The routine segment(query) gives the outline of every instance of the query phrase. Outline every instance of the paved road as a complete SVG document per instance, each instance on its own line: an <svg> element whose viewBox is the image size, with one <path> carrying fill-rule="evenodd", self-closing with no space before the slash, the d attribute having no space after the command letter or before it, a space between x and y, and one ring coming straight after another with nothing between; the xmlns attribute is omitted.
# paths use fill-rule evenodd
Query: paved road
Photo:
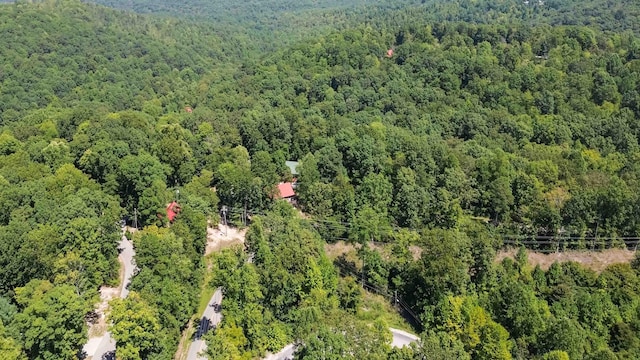
<svg viewBox="0 0 640 360"><path fill-rule="evenodd" d="M393 336L392 341L392 347L401 348L419 340L419 337L410 333L401 330L390 328L390 330Z"/></svg>
<svg viewBox="0 0 640 360"><path fill-rule="evenodd" d="M92 360L115 360L115 356L116 342L111 336L110 332L106 332L100 339L99 337L99 343L93 355L88 353ZM90 339L91 342L94 339Z"/></svg>
<svg viewBox="0 0 640 360"><path fill-rule="evenodd" d="M269 354L262 360L287 360L292 359L294 358L294 354L298 347L294 344L289 344L279 352L275 354Z"/></svg>
<svg viewBox="0 0 640 360"><path fill-rule="evenodd" d="M400 348L408 345L419 340L419 337L410 333L398 329L388 328L392 334L392 347ZM289 344L279 352L275 354L269 354L262 360L289 360L294 358L294 354L297 348L296 344Z"/></svg>
<svg viewBox="0 0 640 360"><path fill-rule="evenodd" d="M128 288L127 288L136 269L134 257L135 253L132 242L123 234L119 245L119 249L122 249L118 257L124 268L124 278L120 296L122 299L126 298L129 292Z"/></svg>
<svg viewBox="0 0 640 360"><path fill-rule="evenodd" d="M195 335L195 340L191 343L187 357L187 360L206 360L208 357L199 355L206 349L206 344L202 337L205 334L210 330L214 328L218 325L222 318L220 311L222 296L222 289L218 288L214 293L209 302L205 310Z"/></svg>
<svg viewBox="0 0 640 360"><path fill-rule="evenodd" d="M124 274L120 296L122 299L126 298L129 292L127 288L136 269L134 261L135 253L132 242L124 235L125 231L123 227L122 231L123 235L119 244L120 253L118 257L119 261L123 264ZM111 336L110 332L106 332L101 338L93 338L85 345L84 349L88 356L93 360L115 360L115 356L116 342Z"/></svg>

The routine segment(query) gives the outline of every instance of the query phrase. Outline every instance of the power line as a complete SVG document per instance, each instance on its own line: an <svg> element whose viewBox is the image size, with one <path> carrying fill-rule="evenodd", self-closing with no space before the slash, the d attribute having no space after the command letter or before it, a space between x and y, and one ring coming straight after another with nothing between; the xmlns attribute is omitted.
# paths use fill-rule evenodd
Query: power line
<svg viewBox="0 0 640 360"><path fill-rule="evenodd" d="M640 237L634 236L624 236L616 237L608 236L602 237L596 236L554 235L501 234L493 232L491 236L502 240L502 245L519 245L539 246L543 248L534 251L545 253L556 252L561 248L565 250L573 245L582 246L588 245L593 248L604 246L604 247L622 244L626 246L640 245ZM377 293L395 301L403 310L422 327L419 317L403 299L385 289L382 289L368 281L363 274L359 274L358 270L355 266L345 263L333 262L342 276L351 276L356 279L361 278L363 288L369 291ZM303 219L313 226L318 230L323 228L329 231L349 232L355 225L351 222L327 219L310 218L312 219ZM253 209L227 207L228 213L241 214L246 222L247 214L256 215L266 215L265 211ZM336 236L328 238L324 240L334 241L339 240L348 241L348 238ZM396 232L404 228L390 225L389 230ZM435 234L421 234L423 236L440 237ZM373 241L374 244L387 244ZM578 232L569 230L569 234ZM554 248L545 248L550 246Z"/></svg>
<svg viewBox="0 0 640 360"><path fill-rule="evenodd" d="M587 241L622 241L631 245L640 244L640 236L621 236L617 237L609 236L586 236L564 235L507 234L494 233L491 235L502 239L504 244L510 245L515 243L519 239L524 239L517 244L528 245L545 244L544 240L550 240L554 242L560 241L566 243L570 240L582 242ZM314 218L312 219L303 219L312 224L332 230L338 230L347 231L355 225L351 222L327 219ZM246 215L267 215L265 211L255 209L227 207L227 213L241 214L243 222L246 222ZM395 226L388 227L393 231L398 231L402 229L417 231L417 229L409 228L403 228ZM573 231L569 228L568 233L576 233L579 231ZM422 236L435 236L437 235L422 234ZM379 244L385 242L375 242Z"/></svg>
<svg viewBox="0 0 640 360"><path fill-rule="evenodd" d="M503 234L502 237L506 239L527 239L532 238L545 240L548 239L569 239L592 240L640 240L640 237L623 237L625 236L617 237L583 236L570 236L558 235L554 236L550 235L511 235Z"/></svg>
<svg viewBox="0 0 640 360"><path fill-rule="evenodd" d="M400 297L395 294L391 294L388 290L382 289L376 285L369 282L365 279L363 279L363 288L367 289L371 292L374 292L384 296L390 299L395 299L395 303L397 304L402 308L412 317L414 321L422 327L422 323L419 317L407 303ZM345 274L353 277L357 279L359 276L357 268L355 266L345 263L338 263L334 262L334 264L338 269L343 277Z"/></svg>
<svg viewBox="0 0 640 360"><path fill-rule="evenodd" d="M587 250L591 251L608 249L613 248L620 248L637 249L640 244L640 237L627 236L615 237L560 235L551 235L501 234L493 232L490 236L500 239L503 247L516 246L524 246L539 253L555 253L570 250ZM351 241L346 237L337 235L336 232L348 233L354 225L349 222L327 219L310 218L312 219L303 219L319 231L328 231L329 234L323 232L322 236L325 241ZM266 211L251 209L247 209L248 213L259 215L266 215ZM382 246L390 242L371 241L370 244ZM421 234L422 237L440 237L435 234ZM238 213L242 213L245 209L235 209L231 208L232 212ZM398 231L402 228L396 227L390 227L391 231ZM568 234L577 232L569 229Z"/></svg>
<svg viewBox="0 0 640 360"><path fill-rule="evenodd" d="M556 244L560 243L565 244L584 244L585 240L581 239L556 239L554 240L515 240L517 241L509 240L504 240L503 243L507 245L516 245L523 244L521 245L534 244L546 245L551 244ZM624 239L608 240L592 239L587 241L590 243L598 242L596 243L618 244L622 243L629 244L636 244L640 243L640 240L622 240Z"/></svg>

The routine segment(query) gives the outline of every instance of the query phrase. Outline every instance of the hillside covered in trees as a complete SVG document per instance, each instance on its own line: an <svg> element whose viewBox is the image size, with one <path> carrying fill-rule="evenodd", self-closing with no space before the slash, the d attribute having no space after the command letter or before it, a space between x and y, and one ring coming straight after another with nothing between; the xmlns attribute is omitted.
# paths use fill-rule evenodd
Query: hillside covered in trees
<svg viewBox="0 0 640 360"><path fill-rule="evenodd" d="M200 21L213 21L220 28L228 29L228 34L244 34L243 41L256 42L257 47L271 51L284 44L289 45L338 29L347 29L358 24L366 24L376 27L387 27L394 31L404 26L408 20L417 19L424 23L445 21L484 24L522 24L535 27L542 24L557 25L582 25L606 31L618 31L630 30L640 35L640 26L636 20L640 13L636 3L632 0L615 1L599 0L551 0L547 1L505 0L448 1L436 0L397 0L391 1L367 0L275 1L246 1L229 3L221 0L205 1L191 0L180 2L168 0L95 0L100 4L121 9Z"/></svg>
<svg viewBox="0 0 640 360"><path fill-rule="evenodd" d="M302 160L299 192L301 205L308 213L340 223L374 213L382 223L417 229L427 227L454 228L463 214L485 217L511 232L554 234L561 229L575 236L615 235L632 237L637 235L637 166L638 113L637 53L638 39L629 34L609 36L581 27L543 27L537 28L436 24L432 27L409 28L396 34L382 33L367 27L328 36L313 44L288 49L257 66L241 68L232 80L208 84L210 100L198 103L195 111L213 111L220 123L237 124L233 127L219 125L217 133L233 130L221 137L225 141L246 147L250 154L264 151ZM231 97L221 97L221 89L239 84ZM388 47L396 49L392 58L385 57Z"/></svg>
<svg viewBox="0 0 640 360"><path fill-rule="evenodd" d="M574 263L556 264L546 271L528 264L523 250L512 260L495 263L495 253L507 242L542 251L635 248L640 236L640 48L638 4L620 1L604 10L605 1L475 2L372 3L365 12L357 2L249 2L226 8L218 2L180 4L172 19L176 2L137 2L135 10L162 13L162 17L140 15L73 0L47 1L0 5L0 184L0 354L8 359L75 359L87 340L87 325L101 285L118 285L118 247L122 219L131 226L134 215L141 230L133 236L138 270L130 286L131 297L113 303L109 318L119 342L118 359L172 359L180 337L196 314L202 287L224 288L223 323L207 336L210 359L253 359L295 342L300 346L295 358L418 359L634 359L640 358L640 264L615 264L597 274ZM421 333L421 342L410 348L390 348L388 322L371 300L374 292L401 302L413 330ZM216 224L223 205L233 225L248 223L246 249L226 250L204 259L207 223ZM293 179L286 160L298 160L297 210L277 197L277 184ZM328 257L323 247L342 239L357 249L350 256ZM177 199L182 209L173 224L166 218L165 206ZM307 24L304 35L286 35ZM295 16L298 26L283 30ZM107 4L126 8L124 1ZM338 29L327 28L337 18Z"/></svg>
<svg viewBox="0 0 640 360"><path fill-rule="evenodd" d="M95 108L105 107L106 111L127 110L141 110L146 106L173 106L172 111L177 111L176 105L187 102L190 88L197 79L217 65L231 62L247 50L231 41L224 43L211 25L203 24L186 24L177 20L153 19L92 5L84 5L76 1L47 1L28 4L4 5L0 12L0 35L4 39L0 55L4 59L0 76L2 91L0 98L0 119L4 124L21 119L25 111L51 106L68 108L81 106Z"/></svg>

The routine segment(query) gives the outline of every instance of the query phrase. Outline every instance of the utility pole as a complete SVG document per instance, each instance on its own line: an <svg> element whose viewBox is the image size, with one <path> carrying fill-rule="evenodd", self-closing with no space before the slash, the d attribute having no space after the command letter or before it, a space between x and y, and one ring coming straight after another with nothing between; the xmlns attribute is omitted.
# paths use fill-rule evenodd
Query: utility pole
<svg viewBox="0 0 640 360"><path fill-rule="evenodd" d="M243 218L244 225L246 228L247 224L247 198L246 195L244 201Z"/></svg>
<svg viewBox="0 0 640 360"><path fill-rule="evenodd" d="M227 227L228 227L226 219L227 208L226 205L223 205L221 209L221 211L223 215L223 223L225 230L225 236L227 236Z"/></svg>
<svg viewBox="0 0 640 360"><path fill-rule="evenodd" d="M134 224L133 222L134 227L137 231L138 228L137 215L137 208L134 208Z"/></svg>
<svg viewBox="0 0 640 360"><path fill-rule="evenodd" d="M361 274L361 279L363 290L365 287L365 258L364 255L362 260L363 262Z"/></svg>

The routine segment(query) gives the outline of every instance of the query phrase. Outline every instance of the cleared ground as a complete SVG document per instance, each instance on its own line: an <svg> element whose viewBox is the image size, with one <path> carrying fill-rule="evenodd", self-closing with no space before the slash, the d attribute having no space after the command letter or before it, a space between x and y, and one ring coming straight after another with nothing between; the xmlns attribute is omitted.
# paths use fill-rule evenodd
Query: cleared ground
<svg viewBox="0 0 640 360"><path fill-rule="evenodd" d="M102 286L100 289L100 302L95 305L95 311L98 317L97 322L88 324L88 332L89 338L96 338L102 337L107 330L106 317L106 312L108 309L108 303L112 300L118 297L120 293L120 289L113 287Z"/></svg>
<svg viewBox="0 0 640 360"><path fill-rule="evenodd" d="M347 242L341 240L334 243L325 243L325 251L328 257L332 260L341 256L341 255L345 255L348 260L355 260L357 257L357 253L356 246ZM388 260L392 243L387 244L377 243L370 243L369 247L380 252L383 259ZM410 245L408 250L412 253L414 260L418 260L421 256L422 250L419 246L414 245Z"/></svg>
<svg viewBox="0 0 640 360"><path fill-rule="evenodd" d="M211 224L207 229L207 243L205 255L222 250L222 249L239 244L244 244L247 229L240 229L219 224L215 228Z"/></svg>
<svg viewBox="0 0 640 360"><path fill-rule="evenodd" d="M530 265L534 266L539 265L543 270L547 270L554 262L563 262L572 261L577 262L594 271L600 272L610 265L618 263L626 263L632 261L635 256L635 252L630 250L622 249L608 249L596 251L569 251L553 253L540 253L532 251L527 251L528 261ZM495 262L499 262L508 257L514 258L518 250L516 249L509 249L498 252Z"/></svg>
<svg viewBox="0 0 640 360"><path fill-rule="evenodd" d="M543 270L547 270L554 262L563 262L572 261L577 262L594 271L600 272L610 265L618 263L627 263L633 260L635 256L635 251L624 249L607 249L593 251L581 250L572 250L554 253L544 253L528 250L528 262L533 266L539 265ZM329 258L333 260L343 255L346 259L358 264L357 251L354 245L339 240L337 243L325 244L325 250ZM508 257L513 258L519 249L510 249L500 250L496 256L496 262L499 262ZM387 259L390 246L373 245L369 246L380 252L383 258ZM421 249L417 246L412 245L409 249L415 260L419 259L421 254Z"/></svg>

